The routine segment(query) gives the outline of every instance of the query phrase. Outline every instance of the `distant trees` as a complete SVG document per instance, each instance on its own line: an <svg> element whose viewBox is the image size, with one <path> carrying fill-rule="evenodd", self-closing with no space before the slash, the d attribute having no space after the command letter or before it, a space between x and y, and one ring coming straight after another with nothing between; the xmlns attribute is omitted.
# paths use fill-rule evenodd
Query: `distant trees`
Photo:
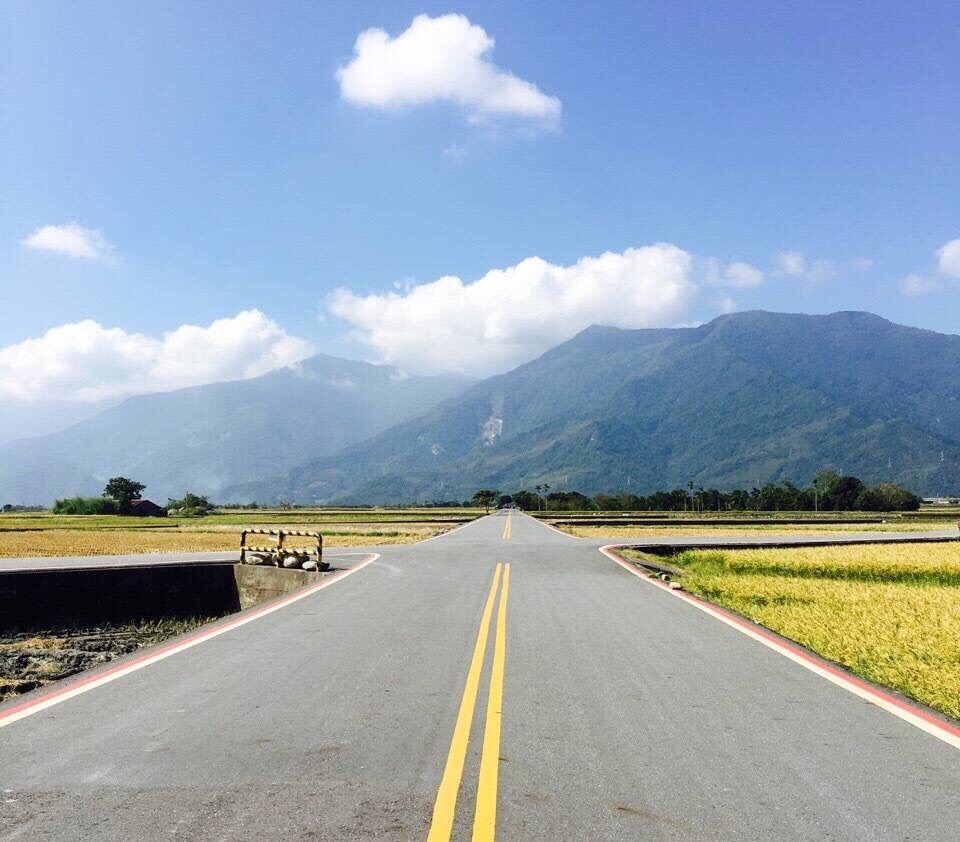
<svg viewBox="0 0 960 842"><path fill-rule="evenodd" d="M81 515L115 515L119 513L119 508L115 500L105 497L97 497L87 498L76 496L71 498L59 499L55 501L52 511L56 514Z"/></svg>
<svg viewBox="0 0 960 842"><path fill-rule="evenodd" d="M751 511L773 512L778 511L852 511L875 512L914 511L920 508L920 499L909 491L892 483L867 485L859 478L830 471L821 471L809 487L801 488L791 482L769 483L759 487L726 491L692 487L658 491L645 496L624 492L618 494L598 493L591 498L577 491L555 492L540 496L549 486L535 485L536 494L526 491L515 492L512 496L514 504L525 510L541 510L544 506L551 511L686 511L693 513ZM474 504L481 505L474 495Z"/></svg>
<svg viewBox="0 0 960 842"><path fill-rule="evenodd" d="M472 498L473 505L482 506L488 514L491 506L498 498L499 491L490 489L481 489L474 494Z"/></svg>
<svg viewBox="0 0 960 842"><path fill-rule="evenodd" d="M512 495L513 503L519 508L525 511L536 510L540 508L540 499L539 495L529 491L521 490L516 492Z"/></svg>
<svg viewBox="0 0 960 842"><path fill-rule="evenodd" d="M174 514L183 517L201 517L206 515L213 511L215 507L206 496L196 495L188 491L183 498L178 500L170 498L165 508L169 514Z"/></svg>
<svg viewBox="0 0 960 842"><path fill-rule="evenodd" d="M130 506L133 501L141 499L141 495L146 486L142 483L123 477L114 477L109 480L104 489L103 496L112 499L117 505L120 514L129 514Z"/></svg>
<svg viewBox="0 0 960 842"><path fill-rule="evenodd" d="M878 485L866 487L859 496L855 507L860 510L869 511L914 511L919 509L920 499L909 491L891 483L884 483Z"/></svg>

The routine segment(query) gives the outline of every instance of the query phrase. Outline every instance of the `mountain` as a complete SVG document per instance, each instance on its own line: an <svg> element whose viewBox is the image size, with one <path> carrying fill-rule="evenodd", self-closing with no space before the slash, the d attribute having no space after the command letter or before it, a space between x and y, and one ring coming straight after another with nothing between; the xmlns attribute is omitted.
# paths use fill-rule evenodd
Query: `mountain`
<svg viewBox="0 0 960 842"><path fill-rule="evenodd" d="M421 415L332 456L313 459L274 479L226 489L229 497L268 500L284 496L298 501L377 502L466 498L480 486L511 490L547 482L556 490L648 492L658 488L697 485L732 488L779 480L808 481L819 469L830 466L870 481L896 481L922 494L960 488L960 337L900 326L868 313L844 312L823 316L747 312L725 316L696 328L635 330L594 327L509 373L483 381Z"/></svg>
<svg viewBox="0 0 960 842"><path fill-rule="evenodd" d="M212 384L132 398L89 419L54 434L11 442L0 448L0 502L47 504L56 498L76 494L99 494L109 476L125 475L146 483L147 495L159 501L190 491L218 498L224 487L280 473L310 458L330 454L417 415L467 387L471 382L457 376L407 377L395 368L319 355L292 366L253 379Z"/></svg>

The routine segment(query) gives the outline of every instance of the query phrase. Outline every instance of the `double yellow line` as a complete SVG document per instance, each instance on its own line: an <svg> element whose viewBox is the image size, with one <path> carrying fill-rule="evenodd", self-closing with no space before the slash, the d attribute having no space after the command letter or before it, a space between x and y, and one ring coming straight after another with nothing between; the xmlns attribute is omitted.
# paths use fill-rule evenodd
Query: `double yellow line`
<svg viewBox="0 0 960 842"><path fill-rule="evenodd" d="M498 563L486 601L443 774L437 795L427 842L449 842L455 817L457 799L462 778L495 601L502 577L502 586L497 614L492 669L490 678L472 838L473 842L493 842L495 835L504 669L505 663L506 612L509 590L510 564Z"/></svg>
<svg viewBox="0 0 960 842"><path fill-rule="evenodd" d="M503 540L507 540L511 537L512 531L512 516L508 515L505 523L503 532L502 537Z"/></svg>

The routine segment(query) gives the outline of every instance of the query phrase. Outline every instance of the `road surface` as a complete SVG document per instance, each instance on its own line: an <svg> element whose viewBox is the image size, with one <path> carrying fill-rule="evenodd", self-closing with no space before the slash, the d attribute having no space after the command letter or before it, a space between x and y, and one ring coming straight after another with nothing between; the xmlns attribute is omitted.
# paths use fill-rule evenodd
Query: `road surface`
<svg viewBox="0 0 960 842"><path fill-rule="evenodd" d="M317 590L144 662L117 662L56 699L48 689L0 708L0 763L0 839L5 840L506 840L778 840L953 842L960 826L960 745L916 727L630 572L597 551L597 542L574 539L522 515L487 517L426 543L381 548L379 557L357 556L354 571Z"/></svg>

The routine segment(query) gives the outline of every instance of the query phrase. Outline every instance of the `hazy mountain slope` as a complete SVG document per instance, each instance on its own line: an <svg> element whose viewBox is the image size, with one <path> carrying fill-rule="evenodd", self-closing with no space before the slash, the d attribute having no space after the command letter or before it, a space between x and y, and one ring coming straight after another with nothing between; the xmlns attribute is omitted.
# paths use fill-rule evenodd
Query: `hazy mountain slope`
<svg viewBox="0 0 960 842"><path fill-rule="evenodd" d="M629 489L643 491L692 482L725 488L787 478L803 482L828 464L873 481L892 479L923 493L960 485L960 338L899 326L864 312L811 316L751 312L726 316L697 328L629 331L595 327L508 374L486 380L424 414L331 457L314 459L273 480L229 489L228 494L266 500L282 495L298 500L376 501L464 497L483 484L509 489L543 483L586 491Z"/></svg>
<svg viewBox="0 0 960 842"><path fill-rule="evenodd" d="M332 453L431 408L439 401L463 390L469 382L459 377L404 377L396 369L319 355L294 366L250 380L225 382L134 398L57 434L13 442L0 449L0 502L47 503L56 497L77 493L99 493L106 479L120 473L147 483L147 495L162 502L169 496L181 496L186 490L218 496L224 486L274 475L310 458Z"/></svg>

